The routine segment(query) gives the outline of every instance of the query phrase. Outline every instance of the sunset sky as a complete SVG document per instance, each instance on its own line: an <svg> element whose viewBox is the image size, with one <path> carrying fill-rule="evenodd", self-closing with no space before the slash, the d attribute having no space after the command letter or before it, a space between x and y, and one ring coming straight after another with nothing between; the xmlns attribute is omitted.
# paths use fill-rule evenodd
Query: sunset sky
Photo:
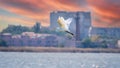
<svg viewBox="0 0 120 68"><path fill-rule="evenodd" d="M0 31L4 28L8 26L8 24L14 24L19 25L17 24L28 26L33 26L37 20L38 21L41 22L42 25L45 26L49 26L50 22L49 21L49 13L53 11L89 11L91 12L92 20L92 25L98 27L120 27L120 0L0 0Z"/></svg>

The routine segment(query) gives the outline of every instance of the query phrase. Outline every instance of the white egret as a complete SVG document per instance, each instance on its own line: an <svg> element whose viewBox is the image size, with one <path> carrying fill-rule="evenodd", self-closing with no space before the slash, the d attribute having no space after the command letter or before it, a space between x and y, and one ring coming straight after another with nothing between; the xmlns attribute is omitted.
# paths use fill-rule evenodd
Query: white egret
<svg viewBox="0 0 120 68"><path fill-rule="evenodd" d="M69 28L70 26L71 21L72 23L72 18L68 18L66 21L63 17L59 17L57 21L60 26L61 29L66 32L72 35L73 37L74 34L70 32Z"/></svg>

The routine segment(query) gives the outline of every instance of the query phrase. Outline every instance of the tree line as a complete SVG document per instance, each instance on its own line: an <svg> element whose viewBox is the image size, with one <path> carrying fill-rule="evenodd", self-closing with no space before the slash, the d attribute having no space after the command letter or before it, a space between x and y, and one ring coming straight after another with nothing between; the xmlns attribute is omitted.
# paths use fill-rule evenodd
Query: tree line
<svg viewBox="0 0 120 68"><path fill-rule="evenodd" d="M8 27L4 29L3 29L1 33L11 33L12 35L24 33L22 32L32 32L39 33L40 31L40 26L41 28L40 23L37 23L32 27L31 28L29 27L18 25L8 25Z"/></svg>

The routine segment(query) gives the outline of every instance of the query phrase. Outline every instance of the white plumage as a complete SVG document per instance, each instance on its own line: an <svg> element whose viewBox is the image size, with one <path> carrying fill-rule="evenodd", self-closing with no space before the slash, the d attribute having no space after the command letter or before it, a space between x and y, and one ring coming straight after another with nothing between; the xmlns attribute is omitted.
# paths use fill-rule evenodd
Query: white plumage
<svg viewBox="0 0 120 68"><path fill-rule="evenodd" d="M70 32L69 28L71 21L72 23L72 18L68 18L66 21L63 17L59 17L58 20L58 24L60 25L61 29L70 34L72 35L74 34Z"/></svg>

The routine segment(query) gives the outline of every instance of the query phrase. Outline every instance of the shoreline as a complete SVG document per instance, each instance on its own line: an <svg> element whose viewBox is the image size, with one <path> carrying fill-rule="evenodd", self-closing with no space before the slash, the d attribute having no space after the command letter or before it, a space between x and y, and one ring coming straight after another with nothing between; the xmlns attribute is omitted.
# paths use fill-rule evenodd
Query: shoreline
<svg viewBox="0 0 120 68"><path fill-rule="evenodd" d="M39 53L44 52L49 52L47 53L52 52L56 52L65 53L69 52L70 53L120 53L120 49L110 48L65 48L51 47L0 47L0 52L41 52Z"/></svg>

